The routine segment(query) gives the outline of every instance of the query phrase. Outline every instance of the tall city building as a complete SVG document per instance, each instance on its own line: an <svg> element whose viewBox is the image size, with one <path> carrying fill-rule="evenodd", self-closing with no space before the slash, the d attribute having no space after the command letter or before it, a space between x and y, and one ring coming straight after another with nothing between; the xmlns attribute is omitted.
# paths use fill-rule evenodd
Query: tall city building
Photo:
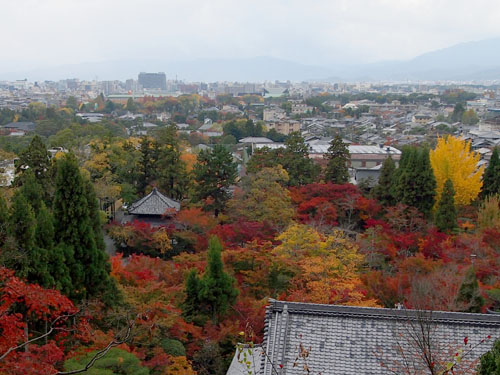
<svg viewBox="0 0 500 375"><path fill-rule="evenodd" d="M141 86L145 89L158 89L166 91L167 88L166 83L166 77L165 73L161 72L157 73L149 73L141 72L138 77L138 81Z"/></svg>

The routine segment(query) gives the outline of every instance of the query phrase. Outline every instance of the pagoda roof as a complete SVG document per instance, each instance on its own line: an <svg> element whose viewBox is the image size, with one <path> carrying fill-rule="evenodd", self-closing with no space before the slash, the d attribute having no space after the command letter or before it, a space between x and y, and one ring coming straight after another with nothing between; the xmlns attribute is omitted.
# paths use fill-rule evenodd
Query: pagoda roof
<svg viewBox="0 0 500 375"><path fill-rule="evenodd" d="M135 202L131 205L129 209L129 213L135 215L154 215L161 216L173 210L178 211L180 210L180 203L164 195L158 191L156 187L149 194Z"/></svg>

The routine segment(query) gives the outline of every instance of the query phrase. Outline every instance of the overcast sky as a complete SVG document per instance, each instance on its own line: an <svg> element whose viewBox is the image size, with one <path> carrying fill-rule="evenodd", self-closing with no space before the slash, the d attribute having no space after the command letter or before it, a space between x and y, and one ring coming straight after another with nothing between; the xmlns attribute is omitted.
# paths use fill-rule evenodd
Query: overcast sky
<svg viewBox="0 0 500 375"><path fill-rule="evenodd" d="M0 0L0 68L9 69L22 67L56 65L130 58L147 58L177 60L188 60L200 58L232 58L270 56L311 64L323 65L334 62L367 62L411 58L422 53L462 42L496 37L500 36L500 0L253 0L249 1L237 0Z"/></svg>

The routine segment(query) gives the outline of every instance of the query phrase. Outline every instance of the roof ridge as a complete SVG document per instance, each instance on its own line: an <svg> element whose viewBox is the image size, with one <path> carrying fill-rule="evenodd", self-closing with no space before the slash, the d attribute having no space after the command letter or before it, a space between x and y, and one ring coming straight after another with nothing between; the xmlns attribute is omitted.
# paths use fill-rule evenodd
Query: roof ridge
<svg viewBox="0 0 500 375"><path fill-rule="evenodd" d="M473 322L479 324L487 324L500 325L500 315L492 314L484 314L442 311L407 309L396 309L358 306L333 305L283 301L269 299L271 311L282 311L286 304L289 313L301 314L332 315L337 315L366 317L386 319L416 319L420 317L425 316L431 320L436 321L463 322Z"/></svg>

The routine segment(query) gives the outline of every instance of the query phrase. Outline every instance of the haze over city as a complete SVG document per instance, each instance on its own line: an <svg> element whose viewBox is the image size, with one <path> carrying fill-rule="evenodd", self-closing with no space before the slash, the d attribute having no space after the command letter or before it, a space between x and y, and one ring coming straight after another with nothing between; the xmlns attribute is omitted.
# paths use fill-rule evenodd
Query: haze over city
<svg viewBox="0 0 500 375"><path fill-rule="evenodd" d="M301 1L259 1L246 2L217 0L208 2L195 0L171 1L147 0L138 3L132 0L85 1L73 0L21 0L3 2L0 30L3 36L0 64L0 79L24 78L16 72L40 80L43 72L55 76L59 67L64 66L66 71L89 76L94 66L96 75L103 79L125 79L124 75L132 76L137 68L142 66L144 70L166 70L170 67L179 72L167 72L188 79L215 79L209 74L197 76L182 69L183 64L190 63L197 67L211 61L249 59L260 57L284 60L288 62L331 69L330 76L347 65L361 65L381 62L409 60L424 53L466 42L490 39L500 36L500 25L496 17L500 12L500 3L493 0L478 0L472 7L468 1L396 0L371 1L355 0L316 0L305 4ZM119 63L114 77L107 70L97 68L103 63ZM303 78L328 78L306 73Z"/></svg>

